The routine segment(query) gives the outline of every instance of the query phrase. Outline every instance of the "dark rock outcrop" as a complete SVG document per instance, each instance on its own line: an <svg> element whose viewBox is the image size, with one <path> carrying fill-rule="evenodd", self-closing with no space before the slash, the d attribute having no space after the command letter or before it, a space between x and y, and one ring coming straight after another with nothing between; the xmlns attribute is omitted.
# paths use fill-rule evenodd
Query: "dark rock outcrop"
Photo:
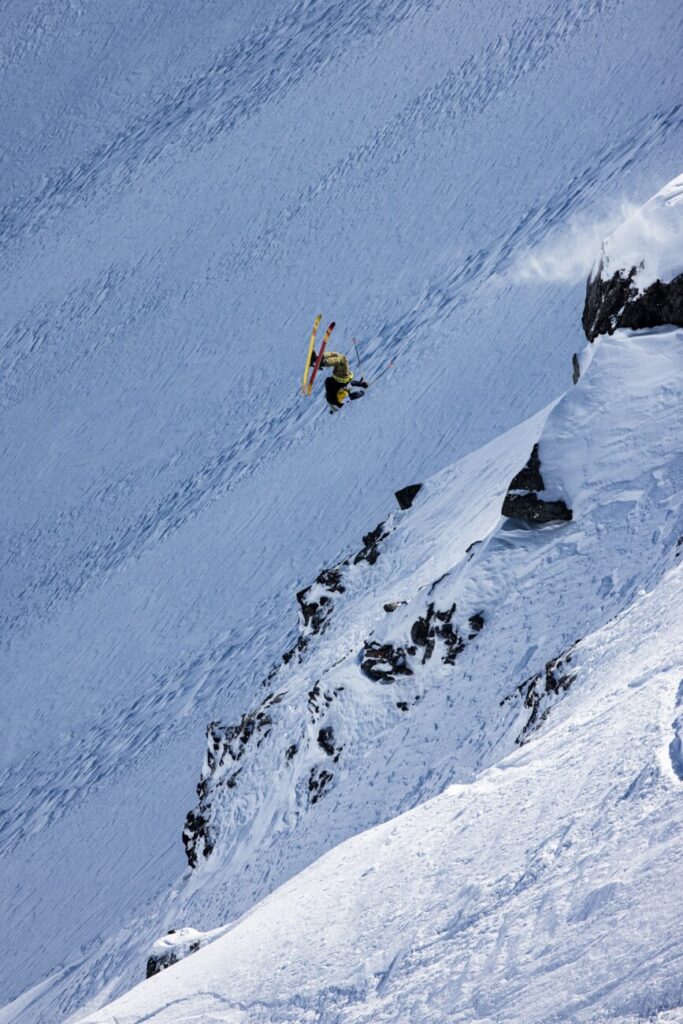
<svg viewBox="0 0 683 1024"><path fill-rule="evenodd" d="M543 491L546 487L540 471L539 445L535 444L525 467L514 476L509 486L509 491Z"/></svg>
<svg viewBox="0 0 683 1024"><path fill-rule="evenodd" d="M270 733L273 722L271 712L274 706L280 703L285 695L270 693L254 712L244 715L237 725L226 725L219 722L211 722L207 728L207 750L201 778L197 788L198 806L187 813L182 838L189 866L195 868L200 854L208 858L216 845L212 829L212 797L217 788L232 789L236 786L241 769L240 763L248 745L253 742L258 747Z"/></svg>
<svg viewBox="0 0 683 1024"><path fill-rule="evenodd" d="M323 569L317 577L314 583L298 592L296 596L300 611L300 637L296 644L282 656L286 665L297 652L303 651L309 643L310 636L324 632L334 609L334 596L345 593L344 573L351 564L356 565L364 561L373 566L380 555L380 543L390 534L385 523L381 522L376 528L363 536L363 547L353 556L330 568Z"/></svg>
<svg viewBox="0 0 683 1024"><path fill-rule="evenodd" d="M512 480L502 506L501 512L504 517L519 519L532 523L546 523L556 521L568 521L572 519L572 512L562 499L550 500L538 496L546 489L540 468L541 464L537 444L535 444L526 465Z"/></svg>
<svg viewBox="0 0 683 1024"><path fill-rule="evenodd" d="M580 363L579 361L578 354L574 353L572 356L572 380L574 385L576 385L580 379L581 375Z"/></svg>
<svg viewBox="0 0 683 1024"><path fill-rule="evenodd" d="M481 630L486 622L482 612L478 612L469 617L468 622L470 630L468 637L469 640L473 639Z"/></svg>
<svg viewBox="0 0 683 1024"><path fill-rule="evenodd" d="M388 684L395 682L396 676L410 676L414 673L408 664L408 654L416 654L416 647L404 649L401 645L394 647L391 643L383 644L373 641L365 641L361 663L361 671L372 680Z"/></svg>
<svg viewBox="0 0 683 1024"><path fill-rule="evenodd" d="M178 957L174 951L165 954L153 955L148 958L146 966L146 979L150 978L178 962Z"/></svg>
<svg viewBox="0 0 683 1024"><path fill-rule="evenodd" d="M317 681L308 693L307 705L312 722L316 722L329 707L344 689L342 685L331 690L321 688L320 681Z"/></svg>
<svg viewBox="0 0 683 1024"><path fill-rule="evenodd" d="M540 524L559 521L570 521L573 515L571 511L563 500L549 501L541 499L534 493L527 494L507 494L502 509L502 515L511 518L520 519L532 523Z"/></svg>
<svg viewBox="0 0 683 1024"><path fill-rule="evenodd" d="M322 796L333 779L333 773L317 765L311 770L308 781L309 804L315 805Z"/></svg>
<svg viewBox="0 0 683 1024"><path fill-rule="evenodd" d="M589 341L593 341L600 334L613 334L617 328L643 329L668 324L683 327L683 274L666 283L658 279L640 293L633 281L639 268L620 269L607 279L602 277L604 266L601 260L596 274L588 280L582 320L583 329Z"/></svg>
<svg viewBox="0 0 683 1024"><path fill-rule="evenodd" d="M202 853L204 857L208 857L214 848L214 843L209 831L208 819L199 811L190 810L187 814L182 834L182 839L189 867L194 869L198 862L198 853Z"/></svg>
<svg viewBox="0 0 683 1024"><path fill-rule="evenodd" d="M371 679L385 683L394 683L397 676L409 676L415 674L409 660L420 656L419 664L423 665L433 656L438 644L442 662L453 666L458 655L465 649L466 641L454 621L455 603L446 609L438 609L433 600L427 606L423 615L418 617L410 627L410 644L405 646L388 643L382 644L376 641L365 641L360 669ZM466 640L472 640L483 628L485 620L482 612L477 612L468 618L469 633Z"/></svg>
<svg viewBox="0 0 683 1024"><path fill-rule="evenodd" d="M379 548L380 542L389 535L389 531L386 526L385 522L381 522L374 530L363 536L363 546L359 552L354 556L353 561L354 565L366 560L370 565L374 565L380 554Z"/></svg>
<svg viewBox="0 0 683 1024"><path fill-rule="evenodd" d="M529 712L527 721L515 741L519 745L523 745L532 733L538 729L548 716L552 708L569 688L577 676L577 670L570 668L576 643L574 644L558 658L547 662L544 671L526 679L515 691L522 696L524 706Z"/></svg>
<svg viewBox="0 0 683 1024"><path fill-rule="evenodd" d="M327 756L333 759L334 763L338 761L343 748L336 745L334 728L330 725L320 728L317 739L318 744L323 750Z"/></svg>
<svg viewBox="0 0 683 1024"><path fill-rule="evenodd" d="M332 594L343 594L347 588L341 583L343 564L329 569L324 569L317 577L314 584L299 591L296 595L300 610L302 629L308 628L314 635L323 631L333 608Z"/></svg>
<svg viewBox="0 0 683 1024"><path fill-rule="evenodd" d="M456 656L464 650L465 644L452 621L455 610L455 604L446 610L436 610L433 602L428 605L424 616L417 619L411 627L411 639L416 646L423 649L422 664L431 658L438 639L442 640L445 649L441 660L446 664L454 664Z"/></svg>
<svg viewBox="0 0 683 1024"><path fill-rule="evenodd" d="M400 508L406 510L412 507L413 502L423 485L420 483L404 487L395 492L395 496Z"/></svg>

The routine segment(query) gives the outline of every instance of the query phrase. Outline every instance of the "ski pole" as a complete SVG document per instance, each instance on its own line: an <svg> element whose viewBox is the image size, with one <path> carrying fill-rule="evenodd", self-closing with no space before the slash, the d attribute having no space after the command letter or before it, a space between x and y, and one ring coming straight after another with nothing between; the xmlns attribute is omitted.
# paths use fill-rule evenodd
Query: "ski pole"
<svg viewBox="0 0 683 1024"><path fill-rule="evenodd" d="M394 361L392 359L387 365L372 381L368 382L368 384L374 384L378 380L394 365Z"/></svg>
<svg viewBox="0 0 683 1024"><path fill-rule="evenodd" d="M359 351L357 346L357 342L355 338L352 339L359 365L360 370L362 375L362 362Z"/></svg>

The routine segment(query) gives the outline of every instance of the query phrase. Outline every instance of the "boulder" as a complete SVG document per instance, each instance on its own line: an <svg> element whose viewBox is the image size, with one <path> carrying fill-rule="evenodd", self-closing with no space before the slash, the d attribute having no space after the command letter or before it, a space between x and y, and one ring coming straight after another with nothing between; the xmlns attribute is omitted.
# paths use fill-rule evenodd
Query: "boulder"
<svg viewBox="0 0 683 1024"><path fill-rule="evenodd" d="M409 485L398 490L395 494L396 499L401 509L406 510L411 507L415 498L421 489L423 484L418 483L417 484Z"/></svg>
<svg viewBox="0 0 683 1024"><path fill-rule="evenodd" d="M542 476L538 445L535 444L526 465L512 480L502 506L501 513L505 517L523 520L536 525L556 521L568 521L572 519L572 511L562 499L549 500L538 495L545 491L545 483Z"/></svg>
<svg viewBox="0 0 683 1024"><path fill-rule="evenodd" d="M406 649L400 646L395 646L389 643L383 644L373 641L365 641L361 663L361 671L372 680L388 684L393 683L397 675L409 676L414 675L408 663L408 654L416 654L416 648Z"/></svg>
<svg viewBox="0 0 683 1024"><path fill-rule="evenodd" d="M191 928L187 927L179 929L170 929L167 934L154 943L147 961L146 970L146 979L152 977L198 950L211 939L211 936Z"/></svg>
<svg viewBox="0 0 683 1024"><path fill-rule="evenodd" d="M563 500L548 501L540 498L535 493L515 494L509 492L504 501L502 508L502 515L508 518L520 519L530 523L541 524L559 521L570 521L574 517L572 512Z"/></svg>

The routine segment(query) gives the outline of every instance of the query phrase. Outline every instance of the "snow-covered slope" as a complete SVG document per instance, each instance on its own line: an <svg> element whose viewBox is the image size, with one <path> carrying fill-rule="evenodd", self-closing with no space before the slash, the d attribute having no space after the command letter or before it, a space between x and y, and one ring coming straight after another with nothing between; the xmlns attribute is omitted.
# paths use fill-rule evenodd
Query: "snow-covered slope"
<svg viewBox="0 0 683 1024"><path fill-rule="evenodd" d="M428 710L398 707L409 680L387 687L360 674L353 660L370 637L406 642L406 629L427 610L416 590L449 570L438 599L472 578L491 606L492 573L505 545L543 560L543 543L496 525L505 488L540 434L546 483L570 491L600 462L585 462L565 480L551 463L563 422L540 412L565 391L570 354L580 347L577 319L584 284L520 279L516 271L533 249L562 235L578 215L609 219L622 197L640 203L680 167L680 5L664 1L646 13L636 0L452 4L441 0L307 0L216 4L211 0L157 7L104 0L95 5L55 2L7 5L0 12L0 87L5 100L0 158L0 263L4 285L0 330L0 476L3 482L0 629L3 726L0 750L0 880L3 933L14 937L0 964L0 1001L20 998L5 1018L53 1024L130 987L143 973L150 943L169 927L217 928L334 843L500 757L514 740L514 701L498 711L507 732L486 732L457 759L432 727L426 754L398 747L398 736L427 736ZM260 682L297 637L295 592L358 548L360 535L388 516L396 486L428 479L413 511L396 516L375 567L355 565L327 630L272 682L293 693L256 758L249 747L236 805L244 808L245 858L267 849L268 864L228 876L236 846L227 840L188 882L180 831L193 804L206 722L237 723L267 695ZM317 312L336 318L338 348L358 337L367 375L396 360L379 385L336 421L297 394L305 339ZM346 744L332 783L312 808L286 785L327 762L316 725L300 715L318 669L349 678L348 717L332 724ZM665 517L668 465L653 479L638 478L620 505L603 494L606 523L622 508L617 535L630 544L627 510L658 534L649 571L655 579L666 563L671 524ZM303 743L270 797L282 844L269 849L267 817L257 805L281 742L292 731ZM560 626L511 663L510 691L558 651ZM602 567L599 618L617 612L640 581ZM455 670L498 646L504 636L492 617L456 661ZM399 768L379 799L383 734ZM439 652L424 671L424 702L437 700ZM556 531L593 553L578 518ZM217 832L229 836L234 805L216 803ZM466 539L491 539L460 570ZM457 610L479 612L480 593L464 592ZM581 412L579 398L561 405L573 430ZM366 768L378 780L354 795L353 780ZM652 371L656 376L673 341L663 338ZM563 643L587 626L569 615ZM406 598L392 618L381 605ZM646 429L643 450L661 456ZM641 358L624 335L634 367Z"/></svg>
<svg viewBox="0 0 683 1024"><path fill-rule="evenodd" d="M541 732L468 785L456 784L418 808L343 844L266 899L215 944L140 987L105 1010L85 1017L87 1024L133 1024L150 1019L162 1024L196 1020L241 1024L340 1022L454 1021L514 1022L679 1021L683 1002L683 945L679 928L683 897L677 881L683 833L683 794L674 728L683 708L683 610L680 567L675 569L617 618L582 641L575 650L576 684Z"/></svg>
<svg viewBox="0 0 683 1024"><path fill-rule="evenodd" d="M554 696L545 692L545 665L563 656L573 643L626 608L644 585L652 586L677 555L683 519L683 414L680 399L683 376L683 332L662 328L633 335L623 331L596 343L592 361L580 380L543 419L539 416L425 485L413 509L390 517L375 565L362 561L341 569L343 593L331 592L333 606L318 637L267 681L269 696L233 728L212 725L199 809L202 825L196 848L210 855L208 878L194 880L185 914L206 924L240 913L294 871L343 838L416 804L455 779L468 779L503 754L539 720ZM538 526L500 518L501 492L537 438L546 492L563 494L572 509L574 520Z"/></svg>
<svg viewBox="0 0 683 1024"><path fill-rule="evenodd" d="M360 555L326 571L301 597L302 637L266 681L272 692L233 728L212 723L197 812L188 821L195 875L175 899L176 912L202 923L246 915L210 948L87 1021L166 1019L210 1013L215 1020L401 1020L419 1013L420 1019L556 1020L626 1020L683 1005L677 939L661 953L679 909L676 899L658 912L672 885L680 824L681 718L680 558L683 552L683 330L665 326L601 337L581 354L579 380L551 408L423 485L413 504L367 536ZM527 468L510 483L512 518L499 519L502 485L533 444ZM360 828L392 820L318 860L290 883L285 879ZM393 818L420 804L419 813ZM539 522L539 503L551 521Z"/></svg>

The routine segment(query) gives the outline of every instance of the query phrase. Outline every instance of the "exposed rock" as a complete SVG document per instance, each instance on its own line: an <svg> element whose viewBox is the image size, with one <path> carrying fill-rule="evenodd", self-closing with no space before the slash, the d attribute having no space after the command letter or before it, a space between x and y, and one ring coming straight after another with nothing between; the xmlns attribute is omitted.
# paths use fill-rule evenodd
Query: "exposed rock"
<svg viewBox="0 0 683 1024"><path fill-rule="evenodd" d="M206 859L215 848L215 838L212 832L211 821L212 795L218 787L230 789L235 788L241 769L239 763L243 757L247 746L253 741L258 747L270 733L273 721L270 711L283 700L284 693L275 694L270 693L254 712L244 715L237 725L226 725L219 722L211 722L207 728L207 747L205 761L197 791L199 806L187 813L182 838L189 866L195 868L200 852Z"/></svg>
<svg viewBox="0 0 683 1024"><path fill-rule="evenodd" d="M406 510L412 507L413 502L423 485L420 483L406 486L395 492L395 496L399 505L402 510Z"/></svg>
<svg viewBox="0 0 683 1024"><path fill-rule="evenodd" d="M448 610L436 610L433 602L427 606L425 616L418 618L411 627L411 639L416 646L423 648L422 665L431 657L434 651L437 639L442 640L445 647L442 659L445 664L453 664L458 654L464 650L464 643L456 628L452 625L452 618L455 611L455 602Z"/></svg>
<svg viewBox="0 0 683 1024"><path fill-rule="evenodd" d="M414 675L408 664L408 655L411 651L399 646L395 647L391 644L380 644L374 641L365 641L360 669L371 679L385 683L393 683L398 675L407 676ZM412 648L412 653L416 653L416 649Z"/></svg>
<svg viewBox="0 0 683 1024"><path fill-rule="evenodd" d="M545 485L540 469L539 446L537 442L533 447L529 458L525 467L514 476L509 486L509 491L544 491Z"/></svg>
<svg viewBox="0 0 683 1024"><path fill-rule="evenodd" d="M318 576L314 584L297 592L296 597L300 608L301 622L301 629L317 635L323 631L331 614L334 605L331 595L344 593L346 589L342 582L342 568L349 563L345 562L330 569L324 569Z"/></svg>
<svg viewBox="0 0 683 1024"><path fill-rule="evenodd" d="M579 360L577 353L572 354L572 376L573 384L576 385L580 379L581 375L581 372Z"/></svg>
<svg viewBox="0 0 683 1024"><path fill-rule="evenodd" d="M448 609L437 609L434 602L430 602L423 615L417 618L411 625L410 634L411 645L405 647L389 643L381 644L376 641L368 641L364 644L361 669L371 679L385 683L394 683L397 676L413 675L414 671L407 659L415 657L421 649L422 654L420 663L424 665L433 655L438 641L441 646L441 657L444 664L454 664L457 657L465 648L465 641L452 621L456 608L455 602ZM477 613L469 618L470 632L468 639L472 639L484 625L483 613Z"/></svg>
<svg viewBox="0 0 683 1024"><path fill-rule="evenodd" d="M282 661L285 665L289 663L300 648L298 643L291 648L282 655ZM271 679L275 673L272 669L269 675Z"/></svg>
<svg viewBox="0 0 683 1024"><path fill-rule="evenodd" d="M379 544L390 532L382 521L376 528L363 536L363 546L352 559L346 559L334 567L323 569L316 579L314 583L298 592L296 596L300 611L300 637L296 644L281 657L285 664L289 663L297 652L304 650L308 644L311 636L320 634L326 629L334 608L334 596L345 593L344 573L351 564L357 565L364 560L373 566L380 556Z"/></svg>
<svg viewBox="0 0 683 1024"><path fill-rule="evenodd" d="M338 758L340 749L335 747L334 738L334 730L332 726L327 726L320 729L317 739L319 745L329 757Z"/></svg>
<svg viewBox="0 0 683 1024"><path fill-rule="evenodd" d="M482 629L485 623L483 612L479 612L469 617L468 622L470 628L470 632L467 639L473 639Z"/></svg>
<svg viewBox="0 0 683 1024"><path fill-rule="evenodd" d="M183 928L178 930L170 929L166 936L154 943L146 967L146 978L148 979L200 949L207 940L207 935L192 928Z"/></svg>
<svg viewBox="0 0 683 1024"><path fill-rule="evenodd" d="M525 708L529 709L529 716L525 725L515 740L518 745L523 745L532 733L537 730L547 717L553 707L576 679L577 671L569 667L576 644L573 644L562 656L547 663L544 671L526 680L517 688L517 692L523 696Z"/></svg>
<svg viewBox="0 0 683 1024"><path fill-rule="evenodd" d="M545 484L541 474L538 444L535 444L526 465L512 480L502 506L502 516L519 519L534 523L545 523L555 521L568 521L572 519L572 512L562 499L550 500L539 497L538 492L545 491Z"/></svg>
<svg viewBox="0 0 683 1024"><path fill-rule="evenodd" d="M316 766L311 770L308 782L309 802L312 806L320 799L329 784L333 778L333 774L320 766Z"/></svg>
<svg viewBox="0 0 683 1024"><path fill-rule="evenodd" d="M431 657L434 649L436 633L435 628L432 624L432 620L434 613L434 604L430 603L424 617L420 617L411 625L411 640L415 645L424 649L422 660L422 665Z"/></svg>
<svg viewBox="0 0 683 1024"><path fill-rule="evenodd" d="M353 559L353 564L357 564L362 561L366 561L371 565L375 564L380 555L379 546L380 542L389 535L389 531L386 527L385 523L381 522L374 530L363 536L363 548L357 553Z"/></svg>
<svg viewBox="0 0 683 1024"><path fill-rule="evenodd" d="M319 681L317 681L308 693L308 708L313 722L332 704L340 692L344 690L343 686L336 687L332 690L323 690Z"/></svg>
<svg viewBox="0 0 683 1024"><path fill-rule="evenodd" d="M549 501L541 499L534 493L527 494L507 494L502 509L502 515L511 518L521 519L533 523L545 523L557 521L571 521L574 515L563 500Z"/></svg>
<svg viewBox="0 0 683 1024"><path fill-rule="evenodd" d="M200 812L189 811L186 818L182 834L182 839L189 867L194 869L198 862L198 852L202 853L207 858L215 847L208 830L208 820Z"/></svg>
<svg viewBox="0 0 683 1024"><path fill-rule="evenodd" d="M619 269L607 279L603 278L604 264L601 259L596 275L588 279L582 323L587 338L592 341L600 334L613 334L617 328L645 329L667 324L683 327L683 274L666 283L658 279L641 292L633 282L639 268L635 266Z"/></svg>
<svg viewBox="0 0 683 1024"><path fill-rule="evenodd" d="M332 758L336 755L335 746L335 731L331 725L327 725L317 733L317 744L323 748L328 757Z"/></svg>

